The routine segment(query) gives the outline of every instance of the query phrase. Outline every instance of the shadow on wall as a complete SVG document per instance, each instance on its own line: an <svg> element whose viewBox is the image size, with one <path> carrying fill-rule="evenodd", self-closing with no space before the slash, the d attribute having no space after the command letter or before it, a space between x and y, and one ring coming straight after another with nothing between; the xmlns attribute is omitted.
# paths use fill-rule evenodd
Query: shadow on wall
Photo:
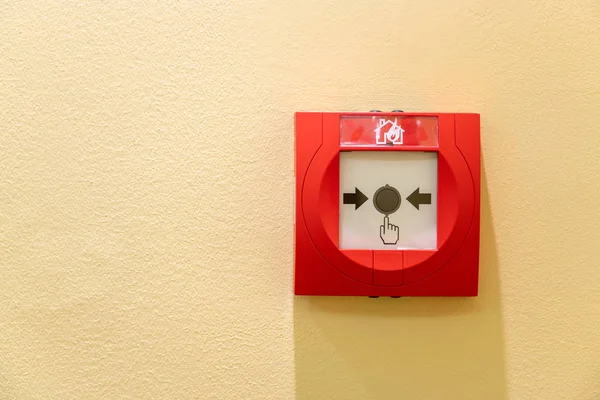
<svg viewBox="0 0 600 400"><path fill-rule="evenodd" d="M500 293L497 253L484 165L482 175L481 209L480 288L478 298L384 298L374 299L358 297L296 297L294 307L296 393L298 400L341 399L459 400L478 399L494 400L506 398L506 386L503 331L501 322Z"/></svg>

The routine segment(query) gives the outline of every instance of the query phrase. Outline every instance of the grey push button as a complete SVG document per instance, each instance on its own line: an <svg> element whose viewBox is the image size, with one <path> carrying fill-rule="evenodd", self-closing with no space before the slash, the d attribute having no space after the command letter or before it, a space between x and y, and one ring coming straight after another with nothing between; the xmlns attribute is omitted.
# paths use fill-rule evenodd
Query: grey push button
<svg viewBox="0 0 600 400"><path fill-rule="evenodd" d="M400 206L401 202L401 197L399 192L395 188L390 186L386 184L385 186L379 188L375 193L373 199L374 205L377 210L381 213L385 215L391 214L398 210Z"/></svg>

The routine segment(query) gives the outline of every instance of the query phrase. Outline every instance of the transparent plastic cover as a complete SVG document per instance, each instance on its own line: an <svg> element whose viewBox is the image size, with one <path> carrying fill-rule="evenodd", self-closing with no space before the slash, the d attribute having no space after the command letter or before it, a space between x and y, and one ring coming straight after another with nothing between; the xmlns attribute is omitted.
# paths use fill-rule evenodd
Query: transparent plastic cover
<svg viewBox="0 0 600 400"><path fill-rule="evenodd" d="M438 118L430 116L342 116L340 122L340 144L346 146L376 146L380 145L395 146L438 146Z"/></svg>

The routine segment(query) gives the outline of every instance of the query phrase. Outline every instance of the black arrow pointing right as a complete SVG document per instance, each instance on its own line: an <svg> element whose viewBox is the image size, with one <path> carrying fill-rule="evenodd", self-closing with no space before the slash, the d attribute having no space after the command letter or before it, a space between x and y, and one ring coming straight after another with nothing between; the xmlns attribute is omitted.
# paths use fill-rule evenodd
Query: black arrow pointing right
<svg viewBox="0 0 600 400"><path fill-rule="evenodd" d="M343 193L343 204L354 204L355 206L355 210L357 209L368 200L368 197L363 194L359 189L355 187L355 193Z"/></svg>
<svg viewBox="0 0 600 400"><path fill-rule="evenodd" d="M431 205L431 194L429 193L420 193L420 188L417 188L416 190L407 197L407 199L415 208L419 210L419 206L423 204Z"/></svg>

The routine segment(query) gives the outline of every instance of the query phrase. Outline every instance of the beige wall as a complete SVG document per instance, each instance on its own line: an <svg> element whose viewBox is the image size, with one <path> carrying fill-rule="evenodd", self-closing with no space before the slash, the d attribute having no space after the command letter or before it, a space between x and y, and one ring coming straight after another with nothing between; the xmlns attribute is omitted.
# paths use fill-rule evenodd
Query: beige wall
<svg viewBox="0 0 600 400"><path fill-rule="evenodd" d="M598 222L600 189L600 121L600 3L594 0L554 1L480 1L253 0L249 1L123 1L117 2L17 1L0 4L0 399L319 399L528 400L600 399L600 226ZM466 111L482 113L483 182L482 189L481 297L475 299L429 299L297 298L292 297L293 112L297 110L373 110Z"/></svg>

